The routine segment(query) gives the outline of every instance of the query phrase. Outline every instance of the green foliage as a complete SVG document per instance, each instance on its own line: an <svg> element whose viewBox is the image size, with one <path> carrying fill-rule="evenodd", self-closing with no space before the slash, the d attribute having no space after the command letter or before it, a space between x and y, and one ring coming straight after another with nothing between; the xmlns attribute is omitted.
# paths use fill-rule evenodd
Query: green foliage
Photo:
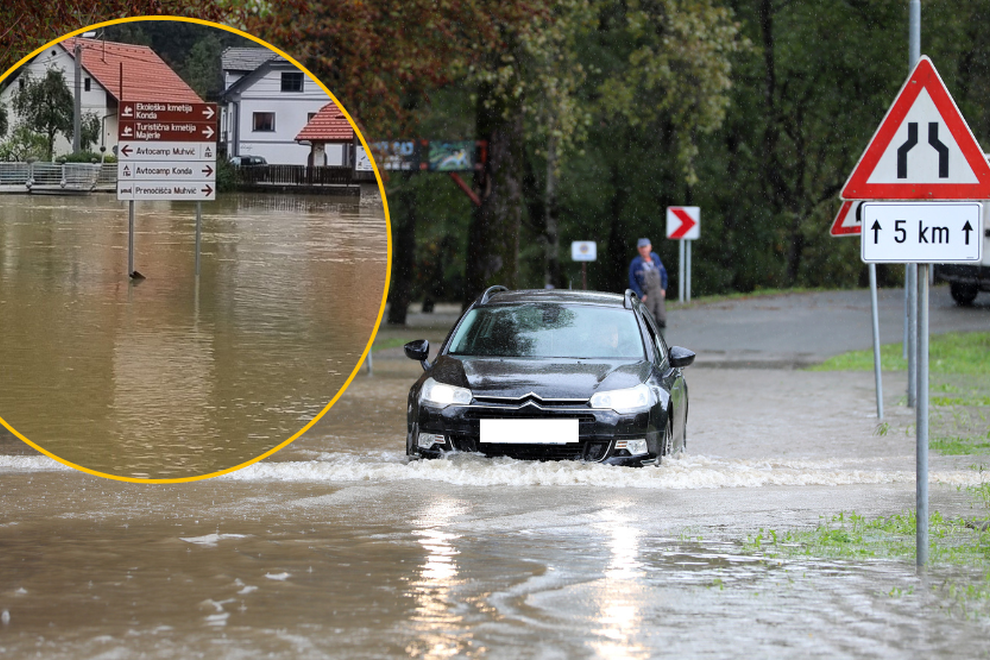
<svg viewBox="0 0 990 660"><path fill-rule="evenodd" d="M27 125L19 125L14 128L9 137L0 144L0 161L17 162L26 162L32 160L44 160L48 153L49 144L45 137L32 130Z"/></svg>
<svg viewBox="0 0 990 660"><path fill-rule="evenodd" d="M34 79L28 71L23 74L24 84L13 94L13 107L27 128L44 136L46 140L46 160L52 160L55 135L62 134L71 140L73 128L73 98L66 82L64 73L60 69L50 68L40 80Z"/></svg>

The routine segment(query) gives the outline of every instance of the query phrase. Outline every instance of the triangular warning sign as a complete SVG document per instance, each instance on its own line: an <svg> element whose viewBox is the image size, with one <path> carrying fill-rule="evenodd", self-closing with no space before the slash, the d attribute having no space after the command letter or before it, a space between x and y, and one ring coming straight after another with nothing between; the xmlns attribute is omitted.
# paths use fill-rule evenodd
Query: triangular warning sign
<svg viewBox="0 0 990 660"><path fill-rule="evenodd" d="M830 235L834 237L849 236L857 236L861 234L860 201L844 201L836 217L830 230Z"/></svg>
<svg viewBox="0 0 990 660"><path fill-rule="evenodd" d="M980 147L929 58L922 56L893 103L842 190L841 197L847 200L976 200L990 198L990 169Z"/></svg>

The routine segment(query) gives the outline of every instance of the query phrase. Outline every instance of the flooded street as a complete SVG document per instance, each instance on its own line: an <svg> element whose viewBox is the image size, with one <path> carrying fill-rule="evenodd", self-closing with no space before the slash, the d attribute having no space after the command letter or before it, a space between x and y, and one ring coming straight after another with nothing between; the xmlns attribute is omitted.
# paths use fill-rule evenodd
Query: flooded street
<svg viewBox="0 0 990 660"><path fill-rule="evenodd" d="M0 551L0 653L10 657L81 658L143 657L266 658L648 658L652 657L979 658L990 654L987 611L967 611L947 596L946 584L978 578L955 566L918 575L912 560L769 559L742 546L759 529L806 529L843 510L870 516L907 512L914 504L913 435L873 436L872 375L775 370L692 368L688 374L693 396L687 455L659 468L638 469L564 463L527 463L459 456L450 460L407 463L403 453L404 398L419 365L381 353L372 376L361 372L332 411L297 441L271 458L228 475L187 484L130 484L101 479L65 468L41 455L2 457ZM932 508L948 516L978 516L964 487L980 482L971 457L932 458ZM890 395L890 414L897 425L911 415ZM754 405L753 391L764 392L767 400Z"/></svg>
<svg viewBox="0 0 990 660"><path fill-rule="evenodd" d="M0 370L0 416L28 440L66 461L100 473L135 479L191 478L225 470L256 458L294 436L331 401L355 369L372 334L381 307L387 272L387 228L382 205L359 204L357 198L258 195L230 195L203 204L202 275L195 277L195 207L192 203L144 202L136 204L135 268L147 278L133 283L127 277L128 205L105 193L82 196L7 195L0 198Z"/></svg>

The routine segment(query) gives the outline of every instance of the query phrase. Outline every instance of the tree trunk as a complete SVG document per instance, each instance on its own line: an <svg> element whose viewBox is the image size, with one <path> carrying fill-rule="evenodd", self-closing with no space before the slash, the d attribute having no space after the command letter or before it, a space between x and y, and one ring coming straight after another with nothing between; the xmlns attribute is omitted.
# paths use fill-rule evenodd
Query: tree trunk
<svg viewBox="0 0 990 660"><path fill-rule="evenodd" d="M393 217L393 225L394 239L392 269L389 299L390 304L387 317L387 324L404 326L406 324L408 308L412 297L412 282L414 275L416 240L415 235L417 219L416 205L413 193L408 188L409 177L415 175L404 171L400 191L394 195L395 208L402 212Z"/></svg>
<svg viewBox="0 0 990 660"><path fill-rule="evenodd" d="M546 240L545 253L546 265L545 284L558 288L563 286L563 280L559 253L560 245L558 216L559 210L557 192L557 169L558 165L557 150L557 139L551 136L548 141L547 163L545 197L545 234Z"/></svg>
<svg viewBox="0 0 990 660"><path fill-rule="evenodd" d="M478 139L487 141L488 147L488 160L483 169L475 173L474 185L482 204L475 208L469 234L467 261L465 269L465 304L471 303L488 285L499 284L512 288L518 287L518 261L519 239L523 205L522 186L523 164L523 117L518 102L498 98L489 87L483 86L478 95L477 114Z"/></svg>

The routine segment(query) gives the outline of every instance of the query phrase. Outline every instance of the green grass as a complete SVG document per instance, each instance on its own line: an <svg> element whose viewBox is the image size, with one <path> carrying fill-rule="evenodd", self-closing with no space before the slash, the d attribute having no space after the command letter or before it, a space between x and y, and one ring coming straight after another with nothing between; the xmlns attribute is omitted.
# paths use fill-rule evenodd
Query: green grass
<svg viewBox="0 0 990 660"><path fill-rule="evenodd" d="M990 454L990 425L987 418L990 413L990 332L953 333L931 337L929 349L929 427L930 449L944 455ZM873 351L853 351L833 358L809 369L816 371L873 371ZM884 371L893 372L907 370L907 362L902 358L902 344L881 346L881 364ZM881 434L890 433L889 425L884 425Z"/></svg>
<svg viewBox="0 0 990 660"><path fill-rule="evenodd" d="M929 344L929 370L931 374L946 374L990 376L990 332L974 332L972 333L952 333L931 336ZM874 358L872 350L854 351L830 358L821 364L809 368L815 371L871 371L874 367ZM901 343L881 346L881 366L884 371L902 371L908 368L907 362L903 357L903 347Z"/></svg>

